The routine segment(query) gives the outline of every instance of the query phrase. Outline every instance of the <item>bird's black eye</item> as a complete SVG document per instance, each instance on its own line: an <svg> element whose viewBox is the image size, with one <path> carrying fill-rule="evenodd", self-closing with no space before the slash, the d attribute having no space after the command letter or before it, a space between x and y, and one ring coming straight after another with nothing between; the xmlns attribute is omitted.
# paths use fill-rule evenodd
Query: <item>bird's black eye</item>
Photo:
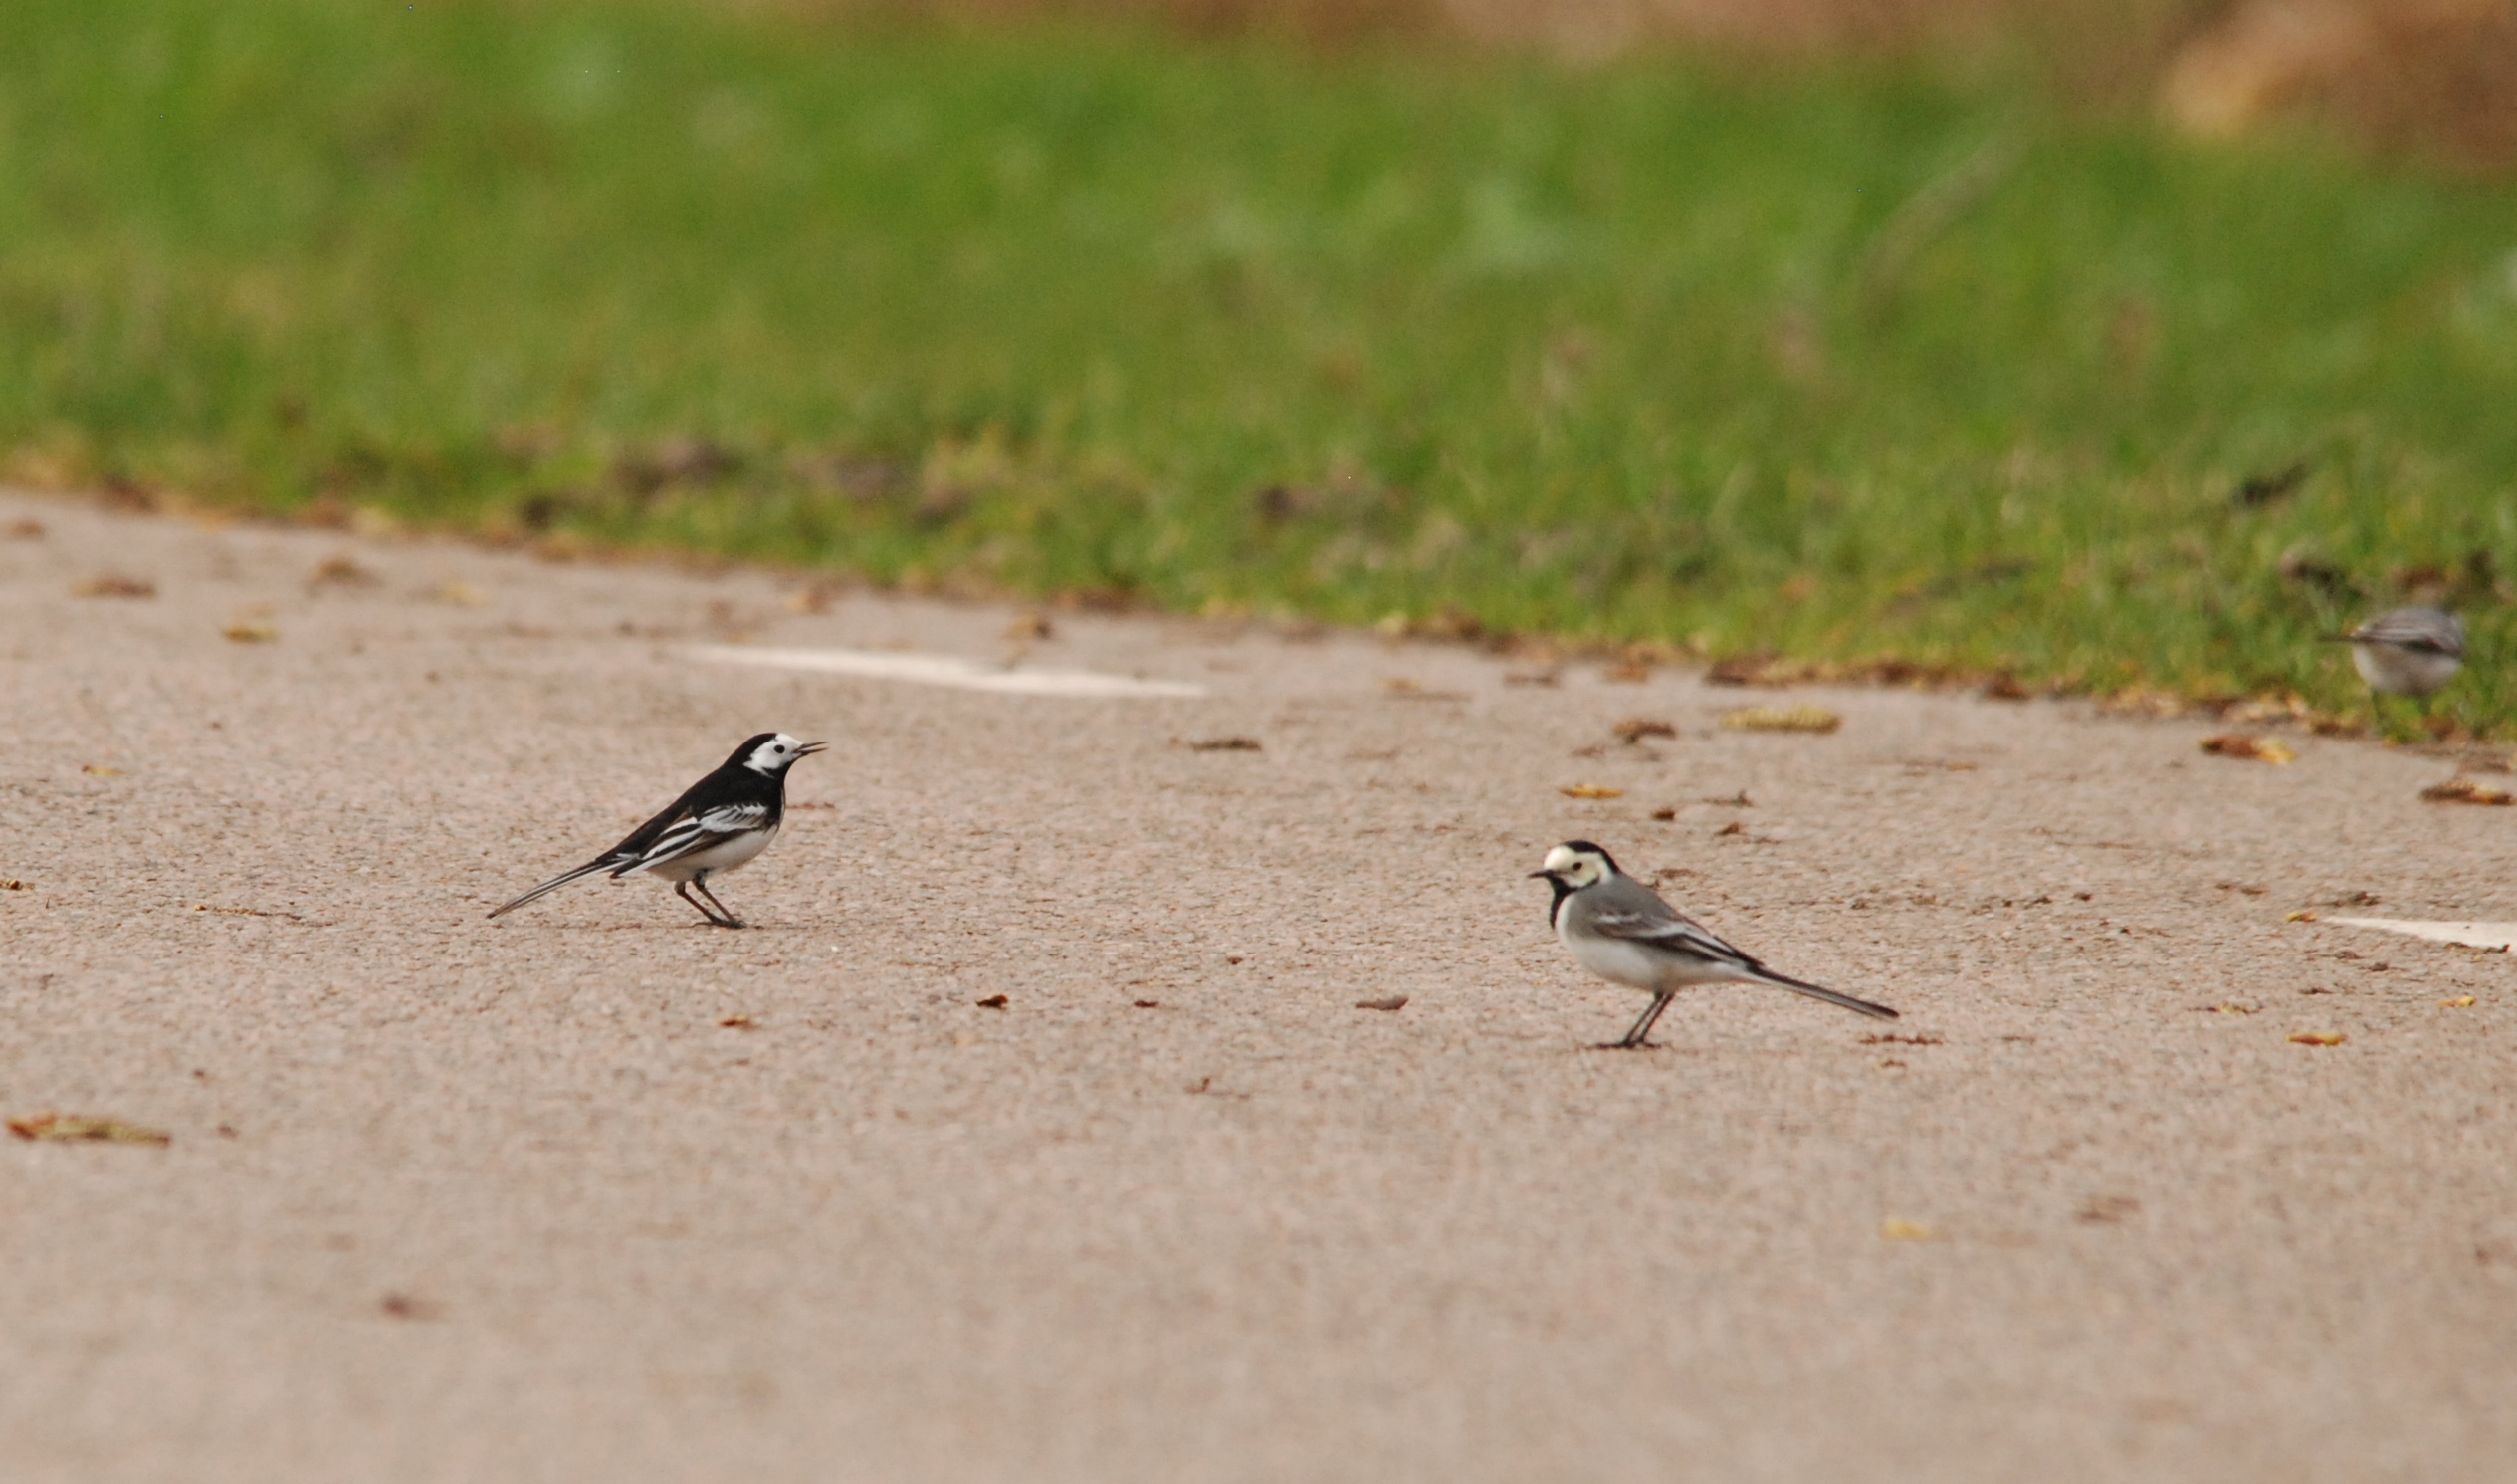
<svg viewBox="0 0 2517 1484"><path fill-rule="evenodd" d="M773 748L776 752L783 753L786 749L782 743Z"/></svg>

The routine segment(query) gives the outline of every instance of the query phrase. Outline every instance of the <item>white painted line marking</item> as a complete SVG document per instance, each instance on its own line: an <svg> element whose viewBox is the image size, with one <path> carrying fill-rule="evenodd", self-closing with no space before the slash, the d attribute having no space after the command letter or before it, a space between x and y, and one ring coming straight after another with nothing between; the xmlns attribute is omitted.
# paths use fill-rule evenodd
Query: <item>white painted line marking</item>
<svg viewBox="0 0 2517 1484"><path fill-rule="evenodd" d="M2517 923L2495 923L2344 918L2327 919L2335 924L2394 932L2426 940L2484 949L2507 950L2517 947Z"/></svg>
<svg viewBox="0 0 2517 1484"><path fill-rule="evenodd" d="M685 653L705 661L884 679L948 688L1019 695L1071 697L1194 698L1208 695L1205 687L1191 683L1143 679L1083 670L1002 668L952 656L833 649L788 649L707 645L690 647Z"/></svg>

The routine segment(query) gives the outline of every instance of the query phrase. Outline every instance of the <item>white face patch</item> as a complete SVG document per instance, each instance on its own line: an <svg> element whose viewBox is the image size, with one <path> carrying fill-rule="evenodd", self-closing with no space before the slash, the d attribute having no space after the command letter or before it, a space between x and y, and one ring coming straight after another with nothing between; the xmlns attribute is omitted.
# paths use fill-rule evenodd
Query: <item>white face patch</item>
<svg viewBox="0 0 2517 1484"><path fill-rule="evenodd" d="M1578 890L1600 880L1605 874L1604 864L1596 854L1575 850L1560 844L1549 852L1543 864L1544 870L1557 876L1572 888Z"/></svg>
<svg viewBox="0 0 2517 1484"><path fill-rule="evenodd" d="M759 773L774 775L789 767L801 754L802 743L794 737L784 734L778 734L755 748L745 762L746 766Z"/></svg>

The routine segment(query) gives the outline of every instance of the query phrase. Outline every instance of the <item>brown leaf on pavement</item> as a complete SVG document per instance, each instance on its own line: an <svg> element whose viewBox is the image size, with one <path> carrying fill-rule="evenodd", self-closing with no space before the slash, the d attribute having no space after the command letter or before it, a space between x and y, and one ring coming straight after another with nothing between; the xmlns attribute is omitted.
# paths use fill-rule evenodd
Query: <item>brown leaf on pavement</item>
<svg viewBox="0 0 2517 1484"><path fill-rule="evenodd" d="M2295 754L2289 746L2277 739L2259 737L2246 734L2221 734L2202 740L2199 746L2206 753L2234 758L2259 760L2278 765L2286 764L2294 760Z"/></svg>
<svg viewBox="0 0 2517 1484"><path fill-rule="evenodd" d="M1668 721L1641 717L1629 717L1616 723L1612 730L1619 741L1630 745L1635 744L1646 738L1676 738L1678 734L1676 727Z"/></svg>
<svg viewBox="0 0 2517 1484"><path fill-rule="evenodd" d="M1399 995L1384 998L1355 1001L1355 1007L1378 1011L1392 1012L1402 1009L1409 1001L1409 996Z"/></svg>
<svg viewBox="0 0 2517 1484"><path fill-rule="evenodd" d="M171 1135L114 1118L74 1115L46 1112L8 1120L7 1127L17 1138L40 1142L94 1142L139 1144L162 1147L171 1143Z"/></svg>
<svg viewBox="0 0 2517 1484"><path fill-rule="evenodd" d="M1560 785L1559 792L1569 797L1587 799L1606 799L1623 797L1624 789L1606 785L1582 783L1578 784Z"/></svg>
<svg viewBox="0 0 2517 1484"><path fill-rule="evenodd" d="M2345 1043L2348 1037L2341 1032L2319 1031L2298 1031L2290 1034L2287 1038L2290 1043L2323 1047L2337 1046Z"/></svg>
<svg viewBox="0 0 2517 1484"><path fill-rule="evenodd" d="M1751 731L1831 734L1841 727L1841 717L1827 708L1802 704L1788 707L1756 706L1738 709L1723 715L1721 724L1725 729Z"/></svg>
<svg viewBox="0 0 2517 1484"><path fill-rule="evenodd" d="M82 581L73 588L74 594L82 597L139 599L154 598L157 594L156 584L149 579L108 572Z"/></svg>
<svg viewBox="0 0 2517 1484"><path fill-rule="evenodd" d="M2462 803L2492 806L2507 806L2517 802L2517 796L2508 791L2490 787L2468 778L2459 777L2425 787L2418 794L2425 801Z"/></svg>

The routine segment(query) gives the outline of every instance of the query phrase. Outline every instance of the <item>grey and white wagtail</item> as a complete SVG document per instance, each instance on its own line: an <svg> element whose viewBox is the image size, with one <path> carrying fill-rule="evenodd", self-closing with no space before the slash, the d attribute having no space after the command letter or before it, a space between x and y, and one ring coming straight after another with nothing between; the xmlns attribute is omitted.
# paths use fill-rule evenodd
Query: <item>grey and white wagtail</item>
<svg viewBox="0 0 2517 1484"><path fill-rule="evenodd" d="M1599 977L1649 993L1652 1001L1614 1049L1643 1048L1653 1024L1679 990L1702 984L1729 982L1773 985L1879 1018L1898 1018L1894 1009L1777 973L1675 910L1647 886L1621 872L1607 852L1593 843L1574 839L1552 848L1534 877L1548 881L1553 891L1550 924L1580 966Z"/></svg>
<svg viewBox="0 0 2517 1484"><path fill-rule="evenodd" d="M2333 641L2351 644L2355 669L2374 692L2420 698L2443 688L2460 671L2464 654L2464 627L2456 615L2435 607L2413 606L2396 609L2366 621L2345 634L2329 636Z"/></svg>
<svg viewBox="0 0 2517 1484"><path fill-rule="evenodd" d="M586 864L544 882L488 914L494 920L569 883L600 872L616 878L641 871L675 883L675 892L717 927L744 927L708 889L710 877L736 869L758 855L777 834L783 818L785 776L794 763L827 747L825 742L803 742L784 733L755 735L735 748L729 759L611 849Z"/></svg>

